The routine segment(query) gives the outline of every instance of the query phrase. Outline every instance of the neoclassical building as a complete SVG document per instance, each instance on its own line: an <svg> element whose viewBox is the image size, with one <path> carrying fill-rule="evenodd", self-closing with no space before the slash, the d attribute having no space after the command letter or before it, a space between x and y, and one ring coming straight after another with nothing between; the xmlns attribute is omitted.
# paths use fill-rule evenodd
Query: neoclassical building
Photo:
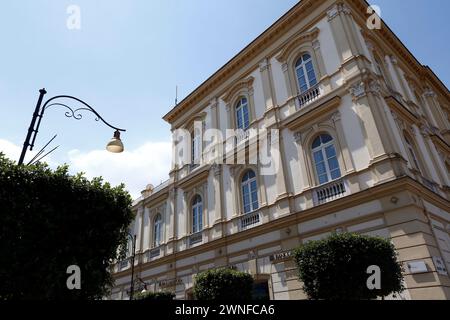
<svg viewBox="0 0 450 320"><path fill-rule="evenodd" d="M379 29L368 28L368 4L362 0L302 0L163 117L175 132L181 128L192 134L190 153L191 163L174 163L168 181L154 188L149 185L132 207L137 216L130 230L137 236L135 267L135 290L142 290L145 281L147 290L169 290L175 292L177 299L192 299L193 277L201 271L220 266L229 266L253 274L256 293L275 299L305 299L290 251L302 243L325 237L334 232L354 232L388 238L394 243L405 270L405 299L450 299L450 97L448 89L429 68L420 64L384 22ZM238 151L221 148L230 141L242 149L247 159L255 146L248 133L253 129L279 132L269 136L268 144L278 146L281 162L275 174L263 174L260 161L226 162L224 158L233 157ZM131 258L113 265L115 284L111 299L128 299L131 275ZM226 137L226 129L240 129L238 136L222 139L203 139L197 130L218 129ZM212 154L215 161L205 161L205 153ZM181 141L176 138L174 148Z"/></svg>

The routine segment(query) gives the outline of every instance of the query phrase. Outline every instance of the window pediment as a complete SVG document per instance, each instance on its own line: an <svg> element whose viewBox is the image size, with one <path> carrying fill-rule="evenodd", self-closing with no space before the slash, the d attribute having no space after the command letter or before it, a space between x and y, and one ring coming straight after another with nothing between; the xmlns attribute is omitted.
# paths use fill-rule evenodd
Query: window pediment
<svg viewBox="0 0 450 320"><path fill-rule="evenodd" d="M233 98L243 90L248 91L252 90L252 86L254 81L254 77L250 76L250 77L241 80L232 85L228 90L222 99L226 104L230 103Z"/></svg>
<svg viewBox="0 0 450 320"><path fill-rule="evenodd" d="M289 56L299 47L304 43L308 43L312 44L312 42L316 40L319 34L320 30L317 27L312 30L308 32L305 32L299 35L294 39L284 46L282 50L276 57L276 58L279 62L284 63L288 60Z"/></svg>

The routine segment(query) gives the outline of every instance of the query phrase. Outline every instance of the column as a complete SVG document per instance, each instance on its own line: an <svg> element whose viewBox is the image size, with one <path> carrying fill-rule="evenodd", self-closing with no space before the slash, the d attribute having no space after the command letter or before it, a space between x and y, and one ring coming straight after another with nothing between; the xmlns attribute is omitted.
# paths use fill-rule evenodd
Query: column
<svg viewBox="0 0 450 320"><path fill-rule="evenodd" d="M260 71L262 83L263 91L265 102L265 110L268 110L273 108L276 104L275 92L274 92L273 88L273 84L270 67L270 63L267 58L264 58L260 63Z"/></svg>
<svg viewBox="0 0 450 320"><path fill-rule="evenodd" d="M222 203L223 186L222 185L222 166L218 164L214 164L216 165L213 165L214 177L213 183L214 189L214 199L215 209L214 207L215 213L215 219L214 224L215 224L224 220L222 209L223 208Z"/></svg>

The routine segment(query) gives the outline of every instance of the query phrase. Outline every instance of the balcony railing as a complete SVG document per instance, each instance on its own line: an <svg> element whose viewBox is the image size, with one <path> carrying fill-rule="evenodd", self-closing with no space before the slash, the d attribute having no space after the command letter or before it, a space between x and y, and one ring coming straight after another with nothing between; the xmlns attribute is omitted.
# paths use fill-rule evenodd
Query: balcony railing
<svg viewBox="0 0 450 320"><path fill-rule="evenodd" d="M347 193L345 183L343 179L339 179L319 187L316 189L314 191L313 197L315 206L332 201L345 196Z"/></svg>
<svg viewBox="0 0 450 320"><path fill-rule="evenodd" d="M317 84L306 91L297 96L298 102L298 109L302 108L314 101L320 97L320 92L319 85Z"/></svg>
<svg viewBox="0 0 450 320"><path fill-rule="evenodd" d="M249 130L237 130L237 133L235 138L236 140L236 145L238 145L242 143L247 141L249 138Z"/></svg>
<svg viewBox="0 0 450 320"><path fill-rule="evenodd" d="M246 230L250 228L259 224L261 220L259 211L257 211L243 215L240 219L240 230Z"/></svg>
<svg viewBox="0 0 450 320"><path fill-rule="evenodd" d="M203 241L203 237L202 232L198 232L191 235L190 234L189 241L189 245L191 246L195 244L200 243Z"/></svg>

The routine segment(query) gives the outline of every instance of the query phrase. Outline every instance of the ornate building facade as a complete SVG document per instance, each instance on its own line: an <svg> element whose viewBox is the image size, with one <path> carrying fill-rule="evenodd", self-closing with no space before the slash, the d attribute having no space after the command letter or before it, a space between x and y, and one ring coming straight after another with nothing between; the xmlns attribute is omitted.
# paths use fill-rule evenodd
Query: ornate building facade
<svg viewBox="0 0 450 320"><path fill-rule="evenodd" d="M177 299L190 299L194 277L197 273L214 267L229 266L251 273L261 293L273 299L305 299L290 252L299 244L325 237L333 232L355 232L387 238L394 243L405 270L405 299L450 299L450 293L450 98L449 91L428 67L421 65L385 24L379 29L367 28L367 3L362 0L302 0L255 40L163 117L174 130L183 129L192 133L192 163L174 163L169 180L157 187L148 186L133 206L136 216L131 232L137 235L135 267L136 291L146 285L147 290L169 290L175 292ZM206 143L196 132L196 123L201 123L200 130L217 129L225 136L226 129L239 129L242 134L231 138L248 156L254 146L247 133L252 129L278 130L279 134L270 136L269 144L279 146L280 164L276 174L261 174L261 163L248 161L238 164L204 161L206 150L222 161L236 151L218 152L228 140L212 139ZM111 299L127 299L130 289L131 259L113 265L115 284Z"/></svg>

